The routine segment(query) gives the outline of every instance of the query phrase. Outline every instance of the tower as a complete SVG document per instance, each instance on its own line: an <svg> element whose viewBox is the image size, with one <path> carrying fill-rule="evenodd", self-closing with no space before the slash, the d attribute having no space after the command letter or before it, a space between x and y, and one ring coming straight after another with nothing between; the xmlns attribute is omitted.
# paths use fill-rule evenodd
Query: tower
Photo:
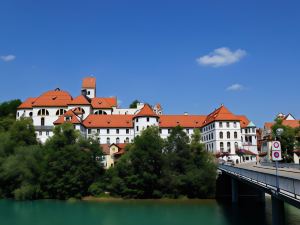
<svg viewBox="0 0 300 225"><path fill-rule="evenodd" d="M81 93L89 98L95 98L96 96L96 78L91 76L89 77L85 77L82 82L82 86Z"/></svg>

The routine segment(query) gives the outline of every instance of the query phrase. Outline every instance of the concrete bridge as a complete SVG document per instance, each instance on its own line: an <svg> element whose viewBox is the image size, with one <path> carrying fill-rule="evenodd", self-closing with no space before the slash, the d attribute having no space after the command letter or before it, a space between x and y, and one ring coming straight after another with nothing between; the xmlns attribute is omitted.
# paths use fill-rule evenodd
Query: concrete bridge
<svg viewBox="0 0 300 225"><path fill-rule="evenodd" d="M284 202L292 205L300 209L300 170L292 168L280 168L278 171L278 176L276 179L276 171L274 167L270 166L257 165L253 162L248 164L241 164L236 166L222 165L217 166L221 173L218 179L217 190L217 197L230 196L232 203L237 203L242 197L255 197L259 202L264 202L265 196L266 193L271 195L272 203L272 225L283 225L285 220L284 215ZM278 178L278 186L276 180Z"/></svg>

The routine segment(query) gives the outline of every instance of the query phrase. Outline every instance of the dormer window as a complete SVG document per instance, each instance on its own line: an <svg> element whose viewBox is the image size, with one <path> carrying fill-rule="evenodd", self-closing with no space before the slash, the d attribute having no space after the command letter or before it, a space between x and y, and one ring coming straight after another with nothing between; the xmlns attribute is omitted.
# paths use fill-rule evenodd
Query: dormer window
<svg viewBox="0 0 300 225"><path fill-rule="evenodd" d="M70 116L66 116L68 117L65 117L65 121L71 121L72 118Z"/></svg>

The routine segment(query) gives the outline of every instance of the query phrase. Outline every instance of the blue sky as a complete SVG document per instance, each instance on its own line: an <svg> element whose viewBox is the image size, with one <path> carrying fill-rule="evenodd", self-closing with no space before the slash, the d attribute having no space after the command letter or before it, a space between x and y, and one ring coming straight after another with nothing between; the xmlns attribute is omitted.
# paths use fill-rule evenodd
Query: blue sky
<svg viewBox="0 0 300 225"><path fill-rule="evenodd" d="M176 114L186 112L193 114L207 114L223 103L235 114L245 114L259 126L265 121L270 121L279 112L290 112L300 119L299 101L300 63L300 1L257 0L233 1L228 0L186 1L145 0L129 1L114 0L106 1L75 1L1 0L0 5L0 102L12 99L36 96L47 90L59 87L70 92L74 96L79 94L82 77L92 74L97 78L97 96L118 96L122 107L126 107L132 100L137 99L154 104L160 101L166 114Z"/></svg>

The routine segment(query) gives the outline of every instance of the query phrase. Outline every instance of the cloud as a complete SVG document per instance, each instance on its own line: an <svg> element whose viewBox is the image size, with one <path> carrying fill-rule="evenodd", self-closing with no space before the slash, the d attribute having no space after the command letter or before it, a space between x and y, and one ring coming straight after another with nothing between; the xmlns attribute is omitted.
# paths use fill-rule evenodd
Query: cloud
<svg viewBox="0 0 300 225"><path fill-rule="evenodd" d="M16 59L16 56L11 54L3 56L0 56L0 59L4 61L5 62L7 62L12 61Z"/></svg>
<svg viewBox="0 0 300 225"><path fill-rule="evenodd" d="M239 84L234 84L226 88L227 91L241 91L245 89L245 87L243 85Z"/></svg>
<svg viewBox="0 0 300 225"><path fill-rule="evenodd" d="M232 51L228 48L227 47L223 47L221 48L215 49L215 50L207 55L202 56L196 59L196 60L200 65L207 66L217 67L229 65L237 62L241 60L247 54L245 50L239 49Z"/></svg>

